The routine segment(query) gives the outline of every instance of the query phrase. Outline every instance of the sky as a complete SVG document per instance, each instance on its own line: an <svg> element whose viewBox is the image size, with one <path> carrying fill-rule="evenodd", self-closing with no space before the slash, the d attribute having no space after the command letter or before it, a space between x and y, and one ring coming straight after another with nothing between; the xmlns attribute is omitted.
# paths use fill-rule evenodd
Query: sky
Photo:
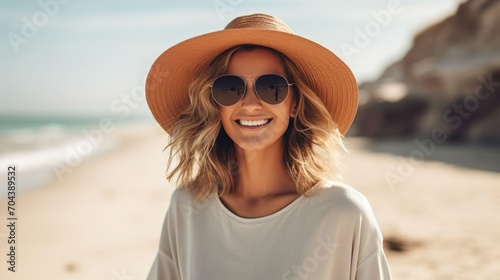
<svg viewBox="0 0 500 280"><path fill-rule="evenodd" d="M56 117L73 116L85 117L106 116L120 113L122 117L150 115L145 100L140 94L144 89L144 82L150 67L156 58L169 47L191 37L222 29L233 18L242 15L260 12L272 14L280 18L291 27L295 34L308 38L330 49L346 62L360 82L376 79L387 66L401 58L411 46L413 36L425 27L454 13L461 0L299 0L219 0L193 1L153 0L137 1L115 0L104 1L90 0L56 0L22 1L7 0L2 3L0 9L0 115Z"/></svg>

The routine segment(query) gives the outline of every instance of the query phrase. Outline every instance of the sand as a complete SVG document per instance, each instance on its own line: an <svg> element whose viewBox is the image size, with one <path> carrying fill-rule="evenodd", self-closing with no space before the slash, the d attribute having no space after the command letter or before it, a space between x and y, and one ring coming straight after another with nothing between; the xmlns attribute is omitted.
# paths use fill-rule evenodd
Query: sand
<svg viewBox="0 0 500 280"><path fill-rule="evenodd" d="M0 262L0 279L94 279L117 280L145 279L156 253L162 224L173 188L165 179L166 155L163 151L167 138L158 126L150 123L123 127L112 135L122 140L122 148L85 161L59 181L21 193L17 198L17 260L15 273L7 271L6 256L7 251L6 236L6 199L0 200ZM500 211L500 191L499 148L470 147L441 145L423 161L413 161L413 169L398 171L408 154L416 149L411 140L373 143L365 139L353 138L348 141L351 153L346 162L346 181L365 194L371 203L386 241L386 253L395 279L500 279L500 244L496 241L500 235L500 220L497 216ZM386 177L391 173L397 177L397 184L390 184Z"/></svg>

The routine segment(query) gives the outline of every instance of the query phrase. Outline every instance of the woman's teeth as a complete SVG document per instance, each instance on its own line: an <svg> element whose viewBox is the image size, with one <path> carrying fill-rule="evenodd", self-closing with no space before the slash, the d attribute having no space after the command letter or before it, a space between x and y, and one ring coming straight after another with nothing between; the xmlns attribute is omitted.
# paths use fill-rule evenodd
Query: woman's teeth
<svg viewBox="0 0 500 280"><path fill-rule="evenodd" d="M244 126L259 126L267 124L269 121L269 119L265 120L251 121L243 120L239 120L238 123Z"/></svg>

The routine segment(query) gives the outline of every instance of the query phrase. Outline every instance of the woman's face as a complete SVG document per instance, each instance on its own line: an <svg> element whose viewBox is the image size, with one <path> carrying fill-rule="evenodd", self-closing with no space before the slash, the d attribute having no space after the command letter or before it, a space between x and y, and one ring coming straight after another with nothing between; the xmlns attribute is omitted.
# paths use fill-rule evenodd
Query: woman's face
<svg viewBox="0 0 500 280"><path fill-rule="evenodd" d="M220 106L221 119L223 128L236 145L245 150L262 150L276 144L281 145L283 142L278 142L282 137L288 126L290 116L295 105L293 98L293 91L290 87L288 96L282 103L275 105L268 104L260 100L256 95L254 89L254 80L258 77L265 74L279 74L287 78L284 67L281 62L280 58L272 52L263 48L256 48L248 50L240 50L233 54L228 65L227 74L236 75L242 77L246 82L246 92L242 99L234 105L228 107ZM253 120L254 124L263 124L255 126L250 126Z"/></svg>

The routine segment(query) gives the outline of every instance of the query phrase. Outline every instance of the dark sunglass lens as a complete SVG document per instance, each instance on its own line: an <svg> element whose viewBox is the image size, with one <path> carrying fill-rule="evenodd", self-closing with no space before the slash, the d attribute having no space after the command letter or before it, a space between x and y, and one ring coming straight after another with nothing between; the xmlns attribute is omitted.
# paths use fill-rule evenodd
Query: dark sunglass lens
<svg viewBox="0 0 500 280"><path fill-rule="evenodd" d="M215 101L219 104L225 106L230 106L236 104L242 97L245 91L245 85L244 81L240 78L236 76L221 76L216 79L213 83L212 88L212 95Z"/></svg>
<svg viewBox="0 0 500 280"><path fill-rule="evenodd" d="M278 75L271 74L269 75L264 75L258 78L255 84L255 89L258 96L265 102L271 104L278 104L284 101L288 94L288 84L287 80L283 77Z"/></svg>

